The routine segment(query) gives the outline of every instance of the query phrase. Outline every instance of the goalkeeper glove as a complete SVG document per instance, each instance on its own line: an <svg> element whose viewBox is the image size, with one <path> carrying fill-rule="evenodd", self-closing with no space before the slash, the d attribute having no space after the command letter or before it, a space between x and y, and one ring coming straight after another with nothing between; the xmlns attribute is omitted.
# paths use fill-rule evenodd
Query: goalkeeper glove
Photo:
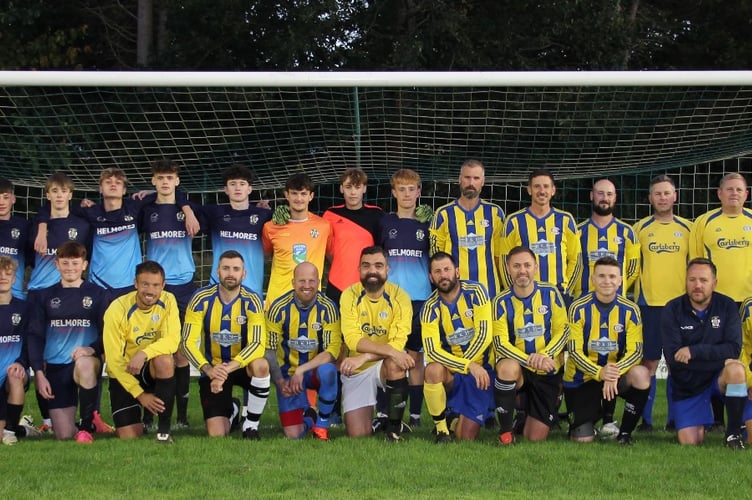
<svg viewBox="0 0 752 500"><path fill-rule="evenodd" d="M283 225L287 223L290 218L290 211L288 205L278 205L275 209L272 216L272 220L275 225Z"/></svg>
<svg viewBox="0 0 752 500"><path fill-rule="evenodd" d="M433 211L431 207L426 204L420 204L416 209L416 218L419 222L424 223L430 222L433 216Z"/></svg>

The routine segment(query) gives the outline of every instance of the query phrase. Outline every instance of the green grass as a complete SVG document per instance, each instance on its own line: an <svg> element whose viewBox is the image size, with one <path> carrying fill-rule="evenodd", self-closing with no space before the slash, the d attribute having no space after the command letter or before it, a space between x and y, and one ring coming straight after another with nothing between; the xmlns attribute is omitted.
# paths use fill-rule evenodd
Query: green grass
<svg viewBox="0 0 752 500"><path fill-rule="evenodd" d="M520 443L507 449L495 446L496 432L482 431L479 441L434 446L427 423L410 435L407 443L389 444L377 438L348 439L341 427L331 430L332 441L325 443L312 440L286 441L278 427L276 400L272 395L262 422L262 442L246 442L237 437L214 439L205 438L194 383L189 415L193 428L174 432L175 444L168 446L156 444L151 435L135 441L120 441L110 436L98 436L92 445L56 441L49 437L23 441L14 447L1 446L3 475L2 488L4 498L205 498L209 497L318 498L507 498L583 498L594 497L733 498L749 488L751 451L737 452L723 448L721 434L708 434L705 445L695 448L679 447L672 433L635 434L637 444L626 449L611 441L586 445L567 442L564 431L555 431L547 443ZM657 427L665 421L665 404L659 399L655 420ZM26 412L40 417L31 392ZM104 415L109 416L107 391L103 399Z"/></svg>

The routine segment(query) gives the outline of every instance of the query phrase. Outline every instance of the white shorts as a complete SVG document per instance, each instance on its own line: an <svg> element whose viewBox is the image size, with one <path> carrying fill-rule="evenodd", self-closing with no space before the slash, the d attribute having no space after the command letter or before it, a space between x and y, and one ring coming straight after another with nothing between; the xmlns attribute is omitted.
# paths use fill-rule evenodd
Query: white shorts
<svg viewBox="0 0 752 500"><path fill-rule="evenodd" d="M373 365L360 373L350 376L341 375L342 391L342 409L343 415L359 408L376 405L377 388L384 388L380 376L383 363L383 359L377 362Z"/></svg>

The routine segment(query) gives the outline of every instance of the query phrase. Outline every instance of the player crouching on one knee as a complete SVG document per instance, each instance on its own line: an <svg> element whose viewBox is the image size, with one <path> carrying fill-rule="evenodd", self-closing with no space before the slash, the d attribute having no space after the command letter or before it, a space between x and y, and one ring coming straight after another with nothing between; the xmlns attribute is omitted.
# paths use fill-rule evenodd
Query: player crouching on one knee
<svg viewBox="0 0 752 500"><path fill-rule="evenodd" d="M620 395L625 401L622 424L616 440L622 445L632 445L632 435L648 397L650 385L650 377L648 369L640 364L642 357L642 326L638 305L619 295L622 279L620 263L611 257L603 257L596 261L591 278L594 291L584 295L574 302L569 311L569 337L568 348L569 356L566 360L563 381L567 408L570 414L570 439L581 442L591 442L595 438L595 423L603 417L603 407Z"/></svg>
<svg viewBox="0 0 752 500"><path fill-rule="evenodd" d="M74 241L67 241L58 247L55 259L55 265L60 275L60 280L55 286L29 291L29 300L35 304L39 317L38 328L32 329L29 339L29 354L31 365L35 372L37 391L46 400L56 439L75 438L77 442L88 443L93 441L93 432L112 432L112 428L103 422L97 411L100 393L99 386L104 349L102 341L102 327L104 310L109 304L109 295L104 289L93 283L84 281L82 275L87 266L86 249L82 244ZM75 425L76 405L80 405L80 425Z"/></svg>
<svg viewBox="0 0 752 500"><path fill-rule="evenodd" d="M538 266L535 255L528 247L516 246L509 251L506 258L506 270L512 285L494 299L492 308L494 339L497 360L494 384L494 397L500 426L499 443L503 445L513 444L515 438L513 433L515 402L518 393L526 395L521 401L518 415L524 415L524 437L531 441L539 441L547 439L550 430L558 421L558 395L562 378L560 356L568 337L569 328L565 303L556 286L536 281Z"/></svg>
<svg viewBox="0 0 752 500"><path fill-rule="evenodd" d="M486 414L493 402L492 389L490 382L492 370L489 359L492 338L491 319L491 306L486 288L477 282L459 279L459 270L452 255L439 251L429 259L429 277L436 288L426 301L421 313L424 352L429 362L425 369L424 398L435 425L437 444L451 441L447 420L447 405L459 416L453 432L458 439L476 439L484 422Z"/></svg>
<svg viewBox="0 0 752 500"><path fill-rule="evenodd" d="M319 274L315 264L304 262L295 266L292 284L294 288L274 301L267 312L267 329L269 333L269 346L266 355L277 390L280 419L286 438L303 438L309 430L316 439L328 440L329 419L333 411L338 389L337 370L334 364L342 346L339 311L336 303L319 291ZM311 408L307 396L307 389L316 390L318 395L318 413Z"/></svg>
<svg viewBox="0 0 752 500"><path fill-rule="evenodd" d="M235 385L242 387L248 397L248 412L242 423L243 438L259 441L259 422L268 398L270 385L269 366L263 355L268 341L262 301L258 294L242 285L246 272L242 255L234 250L227 250L220 255L217 271L219 283L206 286L196 291L187 307L185 323L182 336L182 344L190 363L202 373L199 383L200 396L204 418L209 436L215 437L228 435L240 410L238 401L233 401L232 390Z"/></svg>

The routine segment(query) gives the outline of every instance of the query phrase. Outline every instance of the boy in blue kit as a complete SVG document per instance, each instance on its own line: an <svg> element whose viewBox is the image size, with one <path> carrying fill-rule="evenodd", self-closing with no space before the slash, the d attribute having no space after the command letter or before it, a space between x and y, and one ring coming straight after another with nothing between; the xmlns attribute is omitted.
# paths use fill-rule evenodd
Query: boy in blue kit
<svg viewBox="0 0 752 500"><path fill-rule="evenodd" d="M18 264L15 271L16 275L12 290L13 296L22 299L26 297L23 287L24 274L26 265L31 259L31 252L29 244L30 223L23 217L12 214L13 206L16 201L13 184L5 179L0 179L0 255L5 255L14 259Z"/></svg>
<svg viewBox="0 0 752 500"><path fill-rule="evenodd" d="M59 246L55 262L61 280L53 286L30 292L29 299L40 314L40 321L30 333L28 343L30 365L34 369L37 391L47 402L56 439L74 439L82 443L93 442L93 432L112 432L111 428L103 423L96 409L99 396L99 386L103 354L102 332L104 311L109 303L107 292L98 285L84 281L82 275L87 265L85 247L78 242L68 241ZM80 425L75 426L76 403L80 404Z"/></svg>

